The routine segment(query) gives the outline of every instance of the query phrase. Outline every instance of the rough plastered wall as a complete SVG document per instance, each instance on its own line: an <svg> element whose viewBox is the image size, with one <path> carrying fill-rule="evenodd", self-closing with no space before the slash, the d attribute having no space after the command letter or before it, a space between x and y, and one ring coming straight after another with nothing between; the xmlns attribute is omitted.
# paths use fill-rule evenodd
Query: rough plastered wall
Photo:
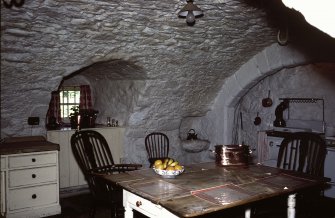
<svg viewBox="0 0 335 218"><path fill-rule="evenodd" d="M275 119L275 109L281 101L279 98L320 98L324 99L324 113L326 128L326 136L335 136L335 117L333 116L335 109L335 63L316 63L290 68L286 68L274 74L263 79L246 94L241 100L237 113L243 112L243 130L241 130L239 124L236 126L240 135L240 140L256 149L257 147L257 135L258 131L273 129L273 122ZM314 104L302 103L291 103L289 120L319 121L323 120L323 112L322 101ZM261 103L263 98L267 98L267 90L271 90L271 97L274 104L270 107L263 107ZM258 113L262 121L260 125L254 125L254 120ZM284 113L284 117L288 123L287 109Z"/></svg>
<svg viewBox="0 0 335 218"><path fill-rule="evenodd" d="M106 116L115 116L126 126L125 147L126 161L147 163L144 147L144 136L151 131L162 131L169 136L171 143L171 156L183 159L186 154L181 148L181 143L186 132L180 130L181 125L186 130L193 122L187 118L204 116L210 110L216 97L226 80L253 56L275 42L277 29L269 19L268 13L252 1L211 1L207 0L195 2L204 12L204 16L198 19L193 27L187 26L184 19L177 18L177 12L185 5L184 1L129 0L97 1L88 0L70 1L59 0L55 1L35 0L37 1L25 1L24 7L8 9L1 6L1 138L13 136L45 135L44 119L49 105L51 91L57 90L63 78L73 74L83 74L86 81L90 84L96 97L95 106L100 111L98 121L103 122ZM26 124L28 116L38 116L41 120L40 125L33 127ZM210 139L204 134L198 134L203 140ZM93 65L97 70L85 70ZM192 161L202 159L195 156Z"/></svg>
<svg viewBox="0 0 335 218"><path fill-rule="evenodd" d="M329 90L328 95L328 113L334 109L332 101L329 101L333 92L334 86L334 75L331 70L334 66L335 62L335 51L328 53L316 46L305 45L303 49L299 49L293 41L288 46L281 46L276 43L266 48L240 67L238 71L226 80L215 100L211 110L205 116L194 119L192 124L197 127L204 136L210 139L210 144L209 149L213 149L216 144L227 144L246 143L254 150L257 146L257 131L263 128L271 127L273 121L262 117L265 109L273 117L278 98L271 108L264 108L261 105L261 100L267 97L270 89L270 97L279 94L286 93L286 88L291 94L297 91L304 91L304 89L308 89L310 93L315 93L314 97L322 95L323 92L317 93L321 90ZM287 75L278 73L286 69L299 69L304 73L304 68L298 68L298 67L319 64L322 59L326 67L314 67L313 69L320 78L315 79L307 73L305 74L301 73L292 80L287 81ZM314 116L314 119L320 119L323 110L313 108L314 112L296 110L296 107L291 107L291 113L296 112L290 117L297 119L307 120ZM297 79L313 86L308 85L300 90L294 90ZM271 86L267 87L262 86L262 84L274 75L279 75L272 82ZM255 126L253 122L258 112L262 120L261 126ZM327 122L327 134L331 134L333 122L330 118ZM210 153L202 152L202 157L213 158ZM257 88L257 92L251 95L248 93ZM306 113L310 113L308 117L300 118ZM254 157L258 151L254 151ZM328 44L331 49L332 44ZM323 84L328 84L325 88ZM317 52L322 50L323 53ZM318 116L314 115L319 112ZM316 107L320 107L319 103ZM321 77L324 82L321 82ZM302 83L297 82L298 85ZM244 103L242 108L242 102Z"/></svg>
<svg viewBox="0 0 335 218"><path fill-rule="evenodd" d="M178 12L186 2L177 0L169 1L138 0L124 1L93 1L89 0L69 1L51 1L37 0L35 1L25 1L24 7L8 9L1 6L1 138L13 136L34 135L45 135L44 120L50 99L50 93L58 88L63 78L99 62L118 60L126 62L125 66L136 66L129 69L126 79L130 82L124 84L124 91L131 81L135 83L133 92L124 92L125 96L134 99L127 106L117 109L126 113L127 132L125 143L125 151L130 161L145 162L144 146L144 136L151 131L164 131L171 139L171 155L182 157L179 146L179 127L183 117L203 115L208 111L225 78L235 72L239 66L265 47L275 41L275 29L269 25L265 11L242 0L236 1L200 1L196 4L204 10L205 16L198 19L193 27L186 26L185 20L177 17ZM86 75L90 84L96 85L93 89L105 97L95 102L105 102L111 95L105 93L113 91L112 85L105 82L115 77L106 78L103 83L93 82L100 72L96 71L91 77ZM40 126L31 127L27 123L28 116L37 116L41 118ZM133 79L131 69L140 69ZM105 109L96 108L101 111ZM109 76L110 71L105 75Z"/></svg>

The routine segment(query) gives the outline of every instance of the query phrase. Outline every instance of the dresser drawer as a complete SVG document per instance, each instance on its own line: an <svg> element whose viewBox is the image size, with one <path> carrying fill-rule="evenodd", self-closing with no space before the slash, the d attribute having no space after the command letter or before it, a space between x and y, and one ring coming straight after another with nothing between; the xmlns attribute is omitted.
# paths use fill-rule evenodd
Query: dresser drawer
<svg viewBox="0 0 335 218"><path fill-rule="evenodd" d="M127 192L127 196L128 196L127 200L130 205L130 207L148 216L156 216L161 213L162 207L158 205L154 204L147 200L139 196L129 192Z"/></svg>
<svg viewBox="0 0 335 218"><path fill-rule="evenodd" d="M10 211L20 209L32 207L35 207L47 205L54 204L58 203L58 188L57 184L51 184L47 185L42 186L25 188L9 190L8 197L8 207Z"/></svg>
<svg viewBox="0 0 335 218"><path fill-rule="evenodd" d="M14 170L10 170L9 173L9 187L14 187L18 186L36 184L46 182L56 182L58 173L57 172L57 167L55 166L52 166L48 167L43 167L30 169Z"/></svg>
<svg viewBox="0 0 335 218"><path fill-rule="evenodd" d="M57 154L56 152L54 153L38 153L27 155L14 156L10 156L8 162L9 160L9 168L27 167L34 166L49 164L56 164L57 162Z"/></svg>

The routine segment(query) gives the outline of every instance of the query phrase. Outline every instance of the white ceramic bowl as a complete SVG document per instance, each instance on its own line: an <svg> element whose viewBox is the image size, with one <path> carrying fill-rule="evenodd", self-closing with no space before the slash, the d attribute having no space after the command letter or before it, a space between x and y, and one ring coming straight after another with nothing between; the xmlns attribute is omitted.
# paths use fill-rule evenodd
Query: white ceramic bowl
<svg viewBox="0 0 335 218"><path fill-rule="evenodd" d="M181 170L167 170L155 169L155 167L153 167L153 171L154 170L156 174L160 175L164 178L175 178L176 176L181 174L182 172L183 174L184 169L183 165Z"/></svg>

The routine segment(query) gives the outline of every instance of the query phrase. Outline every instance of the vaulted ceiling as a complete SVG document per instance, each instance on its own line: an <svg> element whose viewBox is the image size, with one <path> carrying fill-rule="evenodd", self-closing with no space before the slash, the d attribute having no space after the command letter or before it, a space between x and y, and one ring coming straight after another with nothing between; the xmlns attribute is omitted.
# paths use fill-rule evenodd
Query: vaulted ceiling
<svg viewBox="0 0 335 218"><path fill-rule="evenodd" d="M22 7L9 9L1 6L1 136L16 135L28 135L32 133L26 122L27 116L38 116L44 119L50 99L50 92L57 89L63 79L73 74L82 74L96 85L96 93L111 92L108 81L133 80L132 86L136 95L130 109L128 103L123 109L128 109L127 123L145 128L159 128L158 120L165 120L170 129L177 128L182 117L203 115L209 110L226 79L232 75L247 61L266 47L277 42L278 28L289 28L290 42L300 49L304 49L308 45L326 49L329 37L306 23L301 15L283 6L280 1L274 0L267 1L239 0L204 0L195 2L204 12L204 16L196 20L196 24L191 27L186 25L185 20L177 17L177 13L184 5L185 1L128 0L98 1L90 0L68 1L63 0L55 1L26 1ZM42 126L35 133L42 133L46 130Z"/></svg>

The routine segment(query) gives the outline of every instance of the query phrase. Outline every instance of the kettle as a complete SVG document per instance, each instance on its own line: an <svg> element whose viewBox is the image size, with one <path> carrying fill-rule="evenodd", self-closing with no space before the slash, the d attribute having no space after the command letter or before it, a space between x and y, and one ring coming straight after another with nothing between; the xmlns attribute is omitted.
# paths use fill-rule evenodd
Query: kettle
<svg viewBox="0 0 335 218"><path fill-rule="evenodd" d="M196 140L197 138L197 134L196 134L194 129L190 129L188 132L187 136L187 140L194 140L192 139Z"/></svg>

